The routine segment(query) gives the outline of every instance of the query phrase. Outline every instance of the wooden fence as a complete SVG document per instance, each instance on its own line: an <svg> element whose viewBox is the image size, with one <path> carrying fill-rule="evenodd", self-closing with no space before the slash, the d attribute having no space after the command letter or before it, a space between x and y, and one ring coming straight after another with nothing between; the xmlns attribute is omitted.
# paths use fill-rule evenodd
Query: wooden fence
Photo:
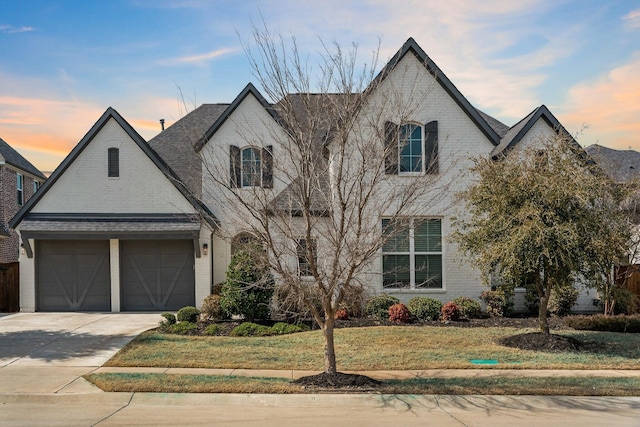
<svg viewBox="0 0 640 427"><path fill-rule="evenodd" d="M0 312L19 312L19 263L0 264Z"/></svg>
<svg viewBox="0 0 640 427"><path fill-rule="evenodd" d="M621 266L617 268L616 275L616 282L621 283L625 283L625 287L633 293L638 296L640 296L640 265L632 265L628 266Z"/></svg>

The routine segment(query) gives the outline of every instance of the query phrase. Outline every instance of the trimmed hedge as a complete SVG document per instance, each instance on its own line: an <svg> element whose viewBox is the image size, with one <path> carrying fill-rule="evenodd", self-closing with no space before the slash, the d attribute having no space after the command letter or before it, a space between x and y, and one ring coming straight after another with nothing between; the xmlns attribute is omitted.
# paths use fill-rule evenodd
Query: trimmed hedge
<svg viewBox="0 0 640 427"><path fill-rule="evenodd" d="M604 331L609 332L640 333L640 315L628 315L606 316L601 313L596 315L584 315L568 316L564 318L565 323L570 327L574 329L581 330Z"/></svg>
<svg viewBox="0 0 640 427"><path fill-rule="evenodd" d="M270 327L250 322L244 322L237 326L230 332L230 336L244 337L253 336L264 336L281 335L307 331L310 329L304 325L300 325L288 324L283 322L279 322Z"/></svg>
<svg viewBox="0 0 640 427"><path fill-rule="evenodd" d="M465 297L459 297L452 300L458 307L460 311L460 315L465 318L470 319L477 319L482 317L482 310L481 306L479 302L473 299Z"/></svg>
<svg viewBox="0 0 640 427"><path fill-rule="evenodd" d="M197 322L200 311L196 307L190 306L185 306L179 310L176 317L179 322L189 322L193 323Z"/></svg>

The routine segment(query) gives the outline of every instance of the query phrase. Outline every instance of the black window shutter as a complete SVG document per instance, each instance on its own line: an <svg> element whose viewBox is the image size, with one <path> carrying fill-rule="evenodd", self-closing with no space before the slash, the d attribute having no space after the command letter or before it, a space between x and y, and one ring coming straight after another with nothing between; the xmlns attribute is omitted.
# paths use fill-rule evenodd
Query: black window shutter
<svg viewBox="0 0 640 427"><path fill-rule="evenodd" d="M237 188L241 187L241 152L239 147L231 145L229 150L230 154L230 186L233 188Z"/></svg>
<svg viewBox="0 0 640 427"><path fill-rule="evenodd" d="M388 121L385 124L385 139L384 143L385 155L385 174L398 174L398 158L399 154L398 127L395 123Z"/></svg>
<svg viewBox="0 0 640 427"><path fill-rule="evenodd" d="M432 121L425 124L425 138L424 142L425 158L425 171L429 174L439 174L438 155L438 121Z"/></svg>
<svg viewBox="0 0 640 427"><path fill-rule="evenodd" d="M119 177L119 148L108 148L108 177Z"/></svg>
<svg viewBox="0 0 640 427"><path fill-rule="evenodd" d="M273 188L273 146L269 145L262 149L262 186L265 188Z"/></svg>

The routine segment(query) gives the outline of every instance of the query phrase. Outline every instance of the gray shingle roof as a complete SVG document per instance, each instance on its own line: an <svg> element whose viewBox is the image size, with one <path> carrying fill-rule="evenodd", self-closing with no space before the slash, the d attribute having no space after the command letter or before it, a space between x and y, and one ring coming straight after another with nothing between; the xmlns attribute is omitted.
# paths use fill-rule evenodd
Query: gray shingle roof
<svg viewBox="0 0 640 427"><path fill-rule="evenodd" d="M596 144L584 148L591 157L604 171L608 175L616 182L626 182L635 178L640 178L640 152L632 150L616 150Z"/></svg>
<svg viewBox="0 0 640 427"><path fill-rule="evenodd" d="M172 215L117 215L65 214L30 214L21 224L20 229L22 233L36 232L77 233L166 233L199 231L201 224L198 216Z"/></svg>
<svg viewBox="0 0 640 427"><path fill-rule="evenodd" d="M36 168L7 143L0 138L0 156L2 156L5 162L10 165L28 173L43 180L47 178Z"/></svg>
<svg viewBox="0 0 640 427"><path fill-rule="evenodd" d="M148 142L151 147L167 164L183 182L189 191L197 197L201 199L202 187L202 175L201 160L194 148L196 144L210 127L226 110L229 104L203 104L177 121Z"/></svg>

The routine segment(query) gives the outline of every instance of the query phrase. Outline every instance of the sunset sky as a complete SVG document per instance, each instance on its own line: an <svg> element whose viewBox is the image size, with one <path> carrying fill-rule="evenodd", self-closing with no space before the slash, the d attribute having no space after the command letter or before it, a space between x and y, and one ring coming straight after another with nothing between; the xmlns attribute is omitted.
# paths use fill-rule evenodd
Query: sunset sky
<svg viewBox="0 0 640 427"><path fill-rule="evenodd" d="M365 60L381 41L381 66L412 36L473 105L511 126L541 104L546 104L572 134L581 131L577 138L584 147L596 143L613 148L640 150L640 0L314 0L122 0L100 1L25 0L0 2L0 136L42 171L52 171L79 141L109 105L113 107L147 140L160 132L159 118L164 118L170 124L201 103L230 102L249 81L255 82L243 46L251 46L251 24L263 20L269 28L296 37L301 50L311 58L322 49L320 39L349 46L356 41Z"/></svg>

